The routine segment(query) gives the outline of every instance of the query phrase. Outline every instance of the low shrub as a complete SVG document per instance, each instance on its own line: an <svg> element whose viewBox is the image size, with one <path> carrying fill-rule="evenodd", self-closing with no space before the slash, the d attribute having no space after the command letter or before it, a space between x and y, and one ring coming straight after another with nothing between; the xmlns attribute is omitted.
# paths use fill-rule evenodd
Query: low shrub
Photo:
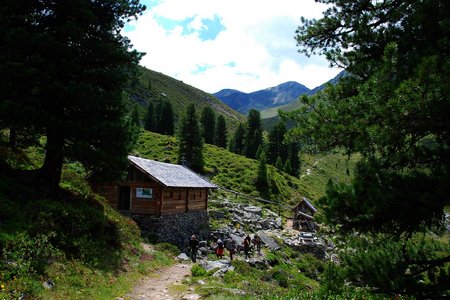
<svg viewBox="0 0 450 300"><path fill-rule="evenodd" d="M191 272L192 276L197 277L201 277L206 275L207 273L206 269L201 266L197 264L194 264L191 269Z"/></svg>

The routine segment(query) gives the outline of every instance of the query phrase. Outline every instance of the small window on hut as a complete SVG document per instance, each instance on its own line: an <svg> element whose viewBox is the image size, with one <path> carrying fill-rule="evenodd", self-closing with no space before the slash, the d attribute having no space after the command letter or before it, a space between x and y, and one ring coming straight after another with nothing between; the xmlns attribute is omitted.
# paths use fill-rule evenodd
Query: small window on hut
<svg viewBox="0 0 450 300"><path fill-rule="evenodd" d="M153 189L151 188L136 188L136 198L153 199Z"/></svg>

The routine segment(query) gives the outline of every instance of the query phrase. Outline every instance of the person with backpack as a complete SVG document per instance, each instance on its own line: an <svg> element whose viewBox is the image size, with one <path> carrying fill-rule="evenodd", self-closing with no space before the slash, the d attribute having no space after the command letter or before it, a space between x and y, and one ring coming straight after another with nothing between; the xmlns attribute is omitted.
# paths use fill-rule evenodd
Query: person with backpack
<svg viewBox="0 0 450 300"><path fill-rule="evenodd" d="M217 258L222 259L223 257L224 248L224 244L222 240L220 239L217 240L216 254Z"/></svg>
<svg viewBox="0 0 450 300"><path fill-rule="evenodd" d="M195 263L196 261L199 244L199 242L194 234L193 234L189 242L189 248L192 261L193 262Z"/></svg>
<svg viewBox="0 0 450 300"><path fill-rule="evenodd" d="M229 252L230 257L230 261L234 260L233 259L233 255L235 254L236 250L236 245L233 239L230 237L227 241L226 247Z"/></svg>
<svg viewBox="0 0 450 300"><path fill-rule="evenodd" d="M249 258L249 254L250 248L251 239L249 235L246 235L248 236L244 239L243 243L245 259L248 259Z"/></svg>

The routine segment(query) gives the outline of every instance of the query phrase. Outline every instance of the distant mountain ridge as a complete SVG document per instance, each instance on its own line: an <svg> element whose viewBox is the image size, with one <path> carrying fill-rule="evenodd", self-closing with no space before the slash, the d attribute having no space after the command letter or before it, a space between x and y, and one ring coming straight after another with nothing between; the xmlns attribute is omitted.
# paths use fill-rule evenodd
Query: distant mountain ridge
<svg viewBox="0 0 450 300"><path fill-rule="evenodd" d="M300 83L293 81L289 81L276 86L253 92L247 93L232 89L225 89L213 94L214 96L233 109L243 114L247 114L250 109L255 109L261 111L267 109L284 105L296 100L302 95L312 95L321 90L324 89L327 83L335 84L346 72L342 71L335 77L329 81L313 89L310 89Z"/></svg>
<svg viewBox="0 0 450 300"><path fill-rule="evenodd" d="M289 81L273 87L249 93L245 93L237 90L229 89L225 89L213 94L217 98L238 112L245 114L251 109L262 110L269 107L273 107L288 103L298 98L300 95L309 93L310 89L299 83L293 81Z"/></svg>

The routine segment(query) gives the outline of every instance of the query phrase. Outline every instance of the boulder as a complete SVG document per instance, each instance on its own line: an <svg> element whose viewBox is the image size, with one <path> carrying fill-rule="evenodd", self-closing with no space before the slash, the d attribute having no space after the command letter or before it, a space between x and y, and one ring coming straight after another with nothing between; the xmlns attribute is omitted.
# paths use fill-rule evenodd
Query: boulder
<svg viewBox="0 0 450 300"><path fill-rule="evenodd" d="M187 261L191 259L184 253L180 253L177 257L178 260L183 261Z"/></svg>

